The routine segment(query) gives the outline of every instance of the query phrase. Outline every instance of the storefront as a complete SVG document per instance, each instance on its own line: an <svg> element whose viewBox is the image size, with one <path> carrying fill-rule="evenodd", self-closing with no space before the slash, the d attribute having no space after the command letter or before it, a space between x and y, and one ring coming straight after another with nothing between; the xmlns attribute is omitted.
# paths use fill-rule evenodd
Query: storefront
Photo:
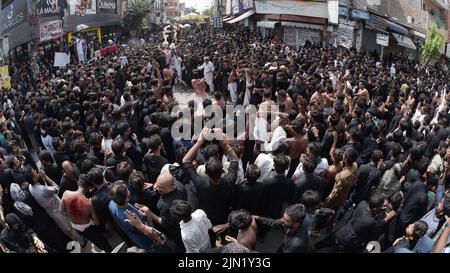
<svg viewBox="0 0 450 273"><path fill-rule="evenodd" d="M290 46L297 48L304 45L307 40L313 43L320 43L324 44L327 28L327 24L338 24L338 1L318 2L290 1L284 0L280 1L268 0L255 0L255 8L258 20L256 25L263 35L274 34L282 38L284 42Z"/></svg>
<svg viewBox="0 0 450 273"><path fill-rule="evenodd" d="M102 43L102 28L108 27L119 26L121 25L121 12L118 4L118 0L93 0L89 2L91 6L88 6L87 1L77 0L67 0L68 4L65 10L64 25L64 30L67 34L67 40L72 42L73 33L77 32L94 33L97 38L99 43ZM81 31L76 30L80 25L84 25L87 27ZM115 32L115 28L109 29Z"/></svg>
<svg viewBox="0 0 450 273"><path fill-rule="evenodd" d="M283 39L286 44L294 47L297 49L305 45L308 41L313 44L320 44L323 40L323 36L324 26L312 24L302 23L296 22L282 21L281 24L283 28Z"/></svg>
<svg viewBox="0 0 450 273"><path fill-rule="evenodd" d="M337 27L333 27L333 30L330 37L329 44L334 47L338 47L340 46L344 47L348 49L354 47L355 41L355 36L354 34L356 25L356 21L342 17L339 20L339 24Z"/></svg>
<svg viewBox="0 0 450 273"><path fill-rule="evenodd" d="M402 56L405 56L410 59L415 59L417 56L417 48L413 41L408 37L395 33L391 33L391 34L395 41L389 49L393 52L402 52Z"/></svg>
<svg viewBox="0 0 450 273"><path fill-rule="evenodd" d="M278 21L264 20L260 20L262 21L257 21L257 29L258 27L263 38L273 36L275 32L275 27L281 23Z"/></svg>
<svg viewBox="0 0 450 273"><path fill-rule="evenodd" d="M418 47L410 37L413 37L408 29L400 24L387 19L376 14L372 14L364 29L363 37L364 43L364 49L368 51L372 51L374 50L382 57L388 54L399 55L404 56L410 59L416 59L418 55ZM387 45L382 45L381 40L385 40ZM382 35L383 39L379 39Z"/></svg>
<svg viewBox="0 0 450 273"><path fill-rule="evenodd" d="M356 9L349 10L347 6L339 6L339 24L336 26L331 26L329 25L332 29L329 41L329 45L335 47L341 46L347 48L357 48L355 49L360 52L363 41L362 42L363 27L366 21L370 19L369 13L365 11Z"/></svg>
<svg viewBox="0 0 450 273"><path fill-rule="evenodd" d="M28 1L21 0L17 0L10 3L4 7L0 12L0 54L3 60L7 59L10 56L9 51L21 45L28 43L31 39L31 32L29 18L29 10Z"/></svg>

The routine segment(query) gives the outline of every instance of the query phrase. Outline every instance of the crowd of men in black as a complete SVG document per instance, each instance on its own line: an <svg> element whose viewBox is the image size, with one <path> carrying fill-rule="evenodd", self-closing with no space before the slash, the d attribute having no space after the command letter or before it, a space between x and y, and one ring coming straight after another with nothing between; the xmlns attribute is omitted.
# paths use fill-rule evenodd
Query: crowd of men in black
<svg viewBox="0 0 450 273"><path fill-rule="evenodd" d="M212 32L193 28L183 33L174 48L163 47L161 35L154 35L141 47L121 50L116 54L59 69L41 64L11 66L12 90L2 90L2 109L0 116L1 247L3 251L22 252L65 252L68 241L77 241L83 246L90 242L105 252L112 252L116 239L148 252L375 252L448 252L447 241L450 231L446 220L450 213L449 173L450 147L448 71L442 62L426 66L391 54L382 60L374 53L308 44L296 49L287 47L280 39L243 31ZM208 129L192 139L174 138L171 134L172 124L187 117L170 113L179 102L174 99L173 87L179 75L175 69L169 71L172 56L180 56L182 63L182 79L189 84L194 79L204 77L198 67L205 61L214 63L214 93L203 99L203 107L212 105L220 109L228 104L256 105L260 111L270 112L273 118L267 121L268 138L252 140L249 136L256 133L246 128L244 140L207 141ZM282 230L282 240L267 247L268 238ZM187 105L194 114L199 104L190 100ZM271 106L277 106L277 112L271 112Z"/></svg>

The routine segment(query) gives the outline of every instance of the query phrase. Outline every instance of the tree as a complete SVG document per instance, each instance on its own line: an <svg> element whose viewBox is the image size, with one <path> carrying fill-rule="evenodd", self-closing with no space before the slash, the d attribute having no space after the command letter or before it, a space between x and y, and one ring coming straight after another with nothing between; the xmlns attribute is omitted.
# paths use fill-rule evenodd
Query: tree
<svg viewBox="0 0 450 273"><path fill-rule="evenodd" d="M129 1L125 10L123 19L122 23L125 28L131 30L137 30L141 28L143 24L143 19L152 11L153 7L153 0L136 0L132 1Z"/></svg>
<svg viewBox="0 0 450 273"><path fill-rule="evenodd" d="M194 13L198 14L199 13L197 9L195 7L191 7L190 10L191 10L190 13Z"/></svg>
<svg viewBox="0 0 450 273"><path fill-rule="evenodd" d="M202 11L202 15L205 16L211 16L211 9L206 9Z"/></svg>
<svg viewBox="0 0 450 273"><path fill-rule="evenodd" d="M444 42L442 37L437 31L435 26L432 26L429 30L426 40L421 49L421 54L422 62L426 64L428 64L431 59L439 57L441 48L444 46Z"/></svg>

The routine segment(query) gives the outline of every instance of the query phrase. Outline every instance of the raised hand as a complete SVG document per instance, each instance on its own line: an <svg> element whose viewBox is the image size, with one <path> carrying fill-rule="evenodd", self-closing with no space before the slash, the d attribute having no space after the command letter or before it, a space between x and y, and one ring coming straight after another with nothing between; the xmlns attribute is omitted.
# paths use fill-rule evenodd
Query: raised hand
<svg viewBox="0 0 450 273"><path fill-rule="evenodd" d="M144 225L140 219L136 214L128 210L127 209L124 213L126 220L125 218L125 222L127 222L134 226L136 228L140 230L144 227Z"/></svg>

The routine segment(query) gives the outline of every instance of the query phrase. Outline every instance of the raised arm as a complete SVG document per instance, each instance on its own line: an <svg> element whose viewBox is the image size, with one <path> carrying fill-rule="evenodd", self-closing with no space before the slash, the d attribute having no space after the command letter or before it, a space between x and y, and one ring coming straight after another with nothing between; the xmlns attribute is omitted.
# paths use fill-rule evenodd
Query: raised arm
<svg viewBox="0 0 450 273"><path fill-rule="evenodd" d="M450 235L450 217L446 222L444 229L441 235L435 244L432 250L432 253L441 253L446 246L447 244L448 238Z"/></svg>
<svg viewBox="0 0 450 273"><path fill-rule="evenodd" d="M164 244L166 240L165 235L152 227L145 225L136 214L132 212L127 210L124 214L125 214L126 222L128 222L146 236L150 238L154 243L158 245L162 245Z"/></svg>
<svg viewBox="0 0 450 273"><path fill-rule="evenodd" d="M40 173L39 173L41 177L49 186L53 186L59 189L59 186L50 178L44 173L46 172L40 171Z"/></svg>
<svg viewBox="0 0 450 273"><path fill-rule="evenodd" d="M209 129L204 128L201 133L198 140L194 145L188 152L183 159L182 163L191 163L196 155L198 151L202 146L205 141L204 137L204 133L206 133L206 129L207 130Z"/></svg>

